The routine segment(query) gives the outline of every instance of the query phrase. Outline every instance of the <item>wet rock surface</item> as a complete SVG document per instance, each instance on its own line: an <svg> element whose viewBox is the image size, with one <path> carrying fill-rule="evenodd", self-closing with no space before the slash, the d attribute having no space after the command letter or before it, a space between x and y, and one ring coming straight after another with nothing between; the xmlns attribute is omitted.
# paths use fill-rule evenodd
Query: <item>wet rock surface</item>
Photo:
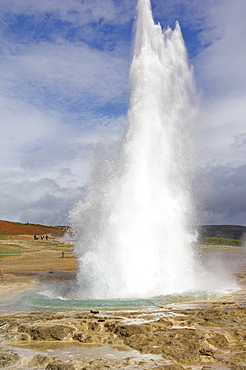
<svg viewBox="0 0 246 370"><path fill-rule="evenodd" d="M46 368L46 370L75 370L74 366L72 364L58 363L49 363Z"/></svg>
<svg viewBox="0 0 246 370"><path fill-rule="evenodd" d="M200 303L166 306L146 310L105 312L80 312L48 313L40 312L5 314L0 317L0 340L2 351L0 351L0 367L14 369L80 370L95 369L171 369L175 370L184 369L232 369L237 370L246 369L246 314L245 289L232 295L223 297L217 300Z"/></svg>
<svg viewBox="0 0 246 370"><path fill-rule="evenodd" d="M0 350L0 368L5 368L10 366L11 365L15 364L19 359L19 355L16 353L12 351L8 350Z"/></svg>

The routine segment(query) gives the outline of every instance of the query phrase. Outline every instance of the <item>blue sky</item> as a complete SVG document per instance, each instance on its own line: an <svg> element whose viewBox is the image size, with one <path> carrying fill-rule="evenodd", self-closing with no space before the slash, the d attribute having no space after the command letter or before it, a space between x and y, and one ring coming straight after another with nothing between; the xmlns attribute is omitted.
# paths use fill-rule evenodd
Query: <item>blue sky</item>
<svg viewBox="0 0 246 370"><path fill-rule="evenodd" d="M128 73L131 59L132 31L135 16L136 0L44 0L40 2L32 0L1 0L0 15L1 56L0 61L1 148L0 175L0 219L61 225L67 224L67 215L74 202L81 197L91 166L92 151L103 145L117 143L121 138L126 120L129 97ZM246 146L246 75L245 71L246 49L244 38L246 27L244 16L246 12L246 1L239 0L152 0L153 18L165 28L169 25L173 27L176 20L180 23L190 59L193 66L198 88L202 95L203 121L197 128L196 140L199 144L199 163L197 171L197 183L204 183L198 196L206 199L200 222L223 224L246 224L246 166L245 162Z"/></svg>

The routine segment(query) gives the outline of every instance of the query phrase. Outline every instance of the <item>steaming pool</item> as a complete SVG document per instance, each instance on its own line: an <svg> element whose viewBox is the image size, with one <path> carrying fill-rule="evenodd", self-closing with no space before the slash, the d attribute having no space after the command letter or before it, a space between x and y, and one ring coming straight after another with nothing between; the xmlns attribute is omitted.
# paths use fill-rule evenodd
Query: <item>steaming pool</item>
<svg viewBox="0 0 246 370"><path fill-rule="evenodd" d="M0 310L9 312L32 311L75 311L98 310L112 311L138 309L146 309L152 307L159 307L170 304L209 300L215 297L218 293L210 291L199 291L180 294L173 294L155 297L139 299L122 299L100 300L80 299L76 297L70 297L62 296L61 292L66 290L67 286L64 285L57 290L57 284L41 285L34 289L27 290L11 298L5 299L0 301Z"/></svg>

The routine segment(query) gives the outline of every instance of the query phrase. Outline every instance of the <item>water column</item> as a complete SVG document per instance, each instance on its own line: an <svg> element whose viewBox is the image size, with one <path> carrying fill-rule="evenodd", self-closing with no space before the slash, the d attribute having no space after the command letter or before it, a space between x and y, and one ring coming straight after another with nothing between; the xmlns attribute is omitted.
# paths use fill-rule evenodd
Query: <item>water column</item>
<svg viewBox="0 0 246 370"><path fill-rule="evenodd" d="M186 50L178 22L173 30L169 28L163 31L160 25L153 22L150 0L138 0L132 62L130 70L131 97L129 107L127 128L117 156L102 162L93 170L87 186L87 196L74 207L71 213L72 225L78 240L75 250L79 260L77 283L80 294L86 298L140 298L185 292L195 288L195 259L192 246L195 237L188 229L192 216L192 200L190 192L190 178L192 171L192 152L193 144L192 135L197 116L196 94L192 70L188 63Z"/></svg>

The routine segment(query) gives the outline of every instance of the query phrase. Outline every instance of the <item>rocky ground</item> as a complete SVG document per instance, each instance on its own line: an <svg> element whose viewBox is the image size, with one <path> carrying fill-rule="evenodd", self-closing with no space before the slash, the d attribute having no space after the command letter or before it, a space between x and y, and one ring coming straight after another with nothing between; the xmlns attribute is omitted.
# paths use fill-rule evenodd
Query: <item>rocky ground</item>
<svg viewBox="0 0 246 370"><path fill-rule="evenodd" d="M0 315L0 368L22 370L78 370L111 369L171 369L204 369L230 369L239 370L246 369L246 270L243 263L233 269L241 289L229 295L222 296L211 301L180 304L137 310L107 312L90 310L81 312L76 311L58 312L10 312L2 311ZM48 253L48 245L37 243L26 237L15 236L11 244L23 244L23 254L0 257L1 266L0 289L0 299L10 298L42 281L49 279L49 275L53 275L53 280L72 279L76 268L76 259L69 255L61 258L61 249ZM243 249L234 249L228 255L230 260L232 255L236 254L240 261L246 260ZM33 260L31 265L29 257Z"/></svg>
<svg viewBox="0 0 246 370"><path fill-rule="evenodd" d="M154 309L120 312L64 312L60 313L26 312L11 314L5 314L0 317L0 341L1 345L0 358L0 366L4 368L25 369L79 370L92 369L201 369L233 369L237 370L246 369L246 321L245 290L241 292L216 301L189 305L176 305Z"/></svg>

